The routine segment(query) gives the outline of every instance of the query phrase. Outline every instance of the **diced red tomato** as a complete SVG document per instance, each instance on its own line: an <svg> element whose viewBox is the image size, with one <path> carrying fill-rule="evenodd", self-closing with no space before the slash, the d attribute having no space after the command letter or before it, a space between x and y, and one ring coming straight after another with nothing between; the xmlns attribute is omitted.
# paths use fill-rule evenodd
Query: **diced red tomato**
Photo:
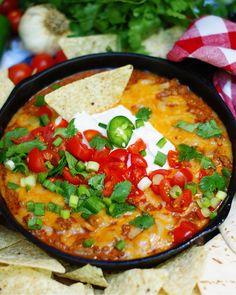
<svg viewBox="0 0 236 295"><path fill-rule="evenodd" d="M167 179L164 178L160 183L159 187L160 191L160 195L163 201L167 202L165 203L169 203L171 202L170 191L171 188L170 183Z"/></svg>
<svg viewBox="0 0 236 295"><path fill-rule="evenodd" d="M206 219L201 212L201 210L202 209L198 208L195 213L196 213L197 217L201 220L202 220Z"/></svg>
<svg viewBox="0 0 236 295"><path fill-rule="evenodd" d="M21 143L30 141L34 139L34 136L33 135L29 133L30 134L27 134L18 138L14 138L10 139L16 144L20 144Z"/></svg>
<svg viewBox="0 0 236 295"><path fill-rule="evenodd" d="M183 212L187 209L192 202L192 192L189 190L184 190L182 194L182 195L175 199L172 199L170 203L166 205L166 209L172 212L182 213Z"/></svg>
<svg viewBox="0 0 236 295"><path fill-rule="evenodd" d="M127 169L125 170L124 175L125 179L129 180L130 181L134 184L137 185L140 180L147 175L146 169L143 167L137 167L132 165Z"/></svg>
<svg viewBox="0 0 236 295"><path fill-rule="evenodd" d="M54 59L55 59L55 63L58 64L56 63L60 63L67 60L67 58L62 50L61 50L57 52Z"/></svg>
<svg viewBox="0 0 236 295"><path fill-rule="evenodd" d="M48 115L48 116L50 120L52 116L52 112L51 109L47 106L41 106L43 107L39 107L39 109L37 111L37 116L39 116Z"/></svg>
<svg viewBox="0 0 236 295"><path fill-rule="evenodd" d="M32 60L32 67L37 73L42 71L54 65L54 60L51 55L50 55L47 53L41 53L36 55L35 55Z"/></svg>
<svg viewBox="0 0 236 295"><path fill-rule="evenodd" d="M72 174L70 172L68 167L65 167L63 170L63 174L62 172L64 179L65 179L72 184L77 185L82 184L83 182L83 180L78 176L72 176Z"/></svg>
<svg viewBox="0 0 236 295"><path fill-rule="evenodd" d="M88 161L92 159L94 150L87 147L88 146L81 142L81 138L77 135L68 140L67 145L66 147L69 152L78 159L84 161Z"/></svg>
<svg viewBox="0 0 236 295"><path fill-rule="evenodd" d="M108 178L106 178L104 186L103 193L105 197L109 197L112 193L114 189L115 185L121 181L122 181L122 177L121 175L118 171L114 171L113 169L112 174L109 175L108 180L106 179Z"/></svg>
<svg viewBox="0 0 236 295"><path fill-rule="evenodd" d="M22 63L11 66L8 70L8 73L9 77L11 80L15 85L17 84L26 78L30 77L32 74L32 69L29 65Z"/></svg>
<svg viewBox="0 0 236 295"><path fill-rule="evenodd" d="M101 134L99 131L91 129L87 130L86 129L83 133L83 134L88 142L90 142L94 136L98 135L102 135Z"/></svg>
<svg viewBox="0 0 236 295"><path fill-rule="evenodd" d="M146 201L146 199L144 195L143 191L140 190L134 186L132 186L132 189L128 197L128 201L135 205L144 204Z"/></svg>
<svg viewBox="0 0 236 295"><path fill-rule="evenodd" d="M101 164L102 163L107 162L107 160L109 156L110 151L109 149L105 147L106 148L104 148L101 150L100 151L96 150L94 152L93 157L93 161L97 162Z"/></svg>
<svg viewBox="0 0 236 295"><path fill-rule="evenodd" d="M146 161L141 155L137 154L131 154L131 165L138 167L142 167L147 168L148 166Z"/></svg>
<svg viewBox="0 0 236 295"><path fill-rule="evenodd" d="M12 29L13 32L16 33L18 32L18 29L21 18L23 13L22 14L21 10L17 9L15 10L13 10L7 14L7 17L10 22Z"/></svg>
<svg viewBox="0 0 236 295"><path fill-rule="evenodd" d="M54 126L57 128L66 128L68 126L68 122L64 119L62 118L59 124Z"/></svg>
<svg viewBox="0 0 236 295"><path fill-rule="evenodd" d="M44 172L47 170L44 163L44 158L42 153L39 149L35 148L33 148L29 153L27 157L27 161L29 169L33 172L37 173Z"/></svg>
<svg viewBox="0 0 236 295"><path fill-rule="evenodd" d="M170 150L168 153L167 157L168 163L171 168L180 168L181 166L181 164L178 159L178 152Z"/></svg>
<svg viewBox="0 0 236 295"><path fill-rule="evenodd" d="M152 191L157 195L161 194L160 193L160 189L159 185L156 185L152 184L151 187Z"/></svg>
<svg viewBox="0 0 236 295"><path fill-rule="evenodd" d="M0 14L2 14L6 15L13 10L15 10L17 8L18 4L18 0L5 0L0 2L1 3L0 6Z"/></svg>
<svg viewBox="0 0 236 295"><path fill-rule="evenodd" d="M34 136L38 136L42 141L46 142L53 141L54 127L50 122L49 124L44 127L40 127L36 128L30 132Z"/></svg>
<svg viewBox="0 0 236 295"><path fill-rule="evenodd" d="M200 169L198 178L199 178L200 181L202 177L203 179L204 176L208 176L209 175L207 170L201 169Z"/></svg>
<svg viewBox="0 0 236 295"><path fill-rule="evenodd" d="M128 157L128 153L126 149L117 149L113 151L109 154L109 161L116 161L127 162Z"/></svg>
<svg viewBox="0 0 236 295"><path fill-rule="evenodd" d="M142 139L141 138L139 139L133 144L128 147L128 151L135 154L136 153L142 152L141 151L146 149L146 145Z"/></svg>
<svg viewBox="0 0 236 295"><path fill-rule="evenodd" d="M172 179L171 180L171 184L172 186L177 185L181 187L182 188L184 188L184 186L187 180L185 176L181 171L177 171L174 175Z"/></svg>
<svg viewBox="0 0 236 295"><path fill-rule="evenodd" d="M43 155L45 160L50 161L54 166L58 165L58 163L60 160L61 159L59 154L58 153L57 149L52 147L52 146L49 145L47 149L43 151L42 152Z"/></svg>
<svg viewBox="0 0 236 295"><path fill-rule="evenodd" d="M191 171L189 169L185 168L180 168L180 172L186 177L187 182L191 182L193 179L193 175Z"/></svg>
<svg viewBox="0 0 236 295"><path fill-rule="evenodd" d="M172 233L173 233L174 240L174 244L178 244L186 240L191 238L197 231L197 226L194 224L188 221L182 221L179 226L174 229Z"/></svg>

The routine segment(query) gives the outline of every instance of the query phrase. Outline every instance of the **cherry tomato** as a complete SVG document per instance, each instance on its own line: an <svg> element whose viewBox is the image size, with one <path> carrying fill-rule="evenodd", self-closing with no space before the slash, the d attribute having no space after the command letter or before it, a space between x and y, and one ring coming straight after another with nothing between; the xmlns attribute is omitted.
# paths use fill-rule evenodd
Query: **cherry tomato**
<svg viewBox="0 0 236 295"><path fill-rule="evenodd" d="M32 67L37 73L47 69L48 68L54 65L54 61L51 55L50 55L46 53L42 53L34 56L32 60Z"/></svg>
<svg viewBox="0 0 236 295"><path fill-rule="evenodd" d="M31 133L33 136L37 136L44 142L54 141L53 135L54 133L54 127L51 122L49 124L43 127L38 127L31 131Z"/></svg>
<svg viewBox="0 0 236 295"><path fill-rule="evenodd" d="M78 159L83 161L87 161L92 159L93 154L93 150L88 148L86 145L81 142L81 138L77 135L68 140L67 145L66 147L69 152Z"/></svg>
<svg viewBox="0 0 236 295"><path fill-rule="evenodd" d="M128 147L128 151L132 153L139 153L141 151L146 149L146 145L142 139L141 138L139 139L133 144Z"/></svg>
<svg viewBox="0 0 236 295"><path fill-rule="evenodd" d="M50 120L52 116L52 112L51 109L47 106L41 106L43 107L39 107L37 111L37 116L39 116L48 115L48 116Z"/></svg>
<svg viewBox="0 0 236 295"><path fill-rule="evenodd" d="M180 172L186 177L187 182L191 182L193 179L193 175L191 171L189 169L185 168L180 168Z"/></svg>
<svg viewBox="0 0 236 295"><path fill-rule="evenodd" d="M172 168L180 168L181 166L181 164L178 159L178 152L170 150L168 153L167 158L169 165Z"/></svg>
<svg viewBox="0 0 236 295"><path fill-rule="evenodd" d="M152 179L155 175L160 174L164 176L166 176L170 174L171 172L171 170L162 169L158 169L153 171L152 171L149 176L150 179Z"/></svg>
<svg viewBox="0 0 236 295"><path fill-rule="evenodd" d="M83 180L78 176L73 176L70 172L68 167L65 167L63 170L62 174L63 174L64 179L65 179L72 184L77 185L82 184L83 182Z"/></svg>
<svg viewBox="0 0 236 295"><path fill-rule="evenodd" d="M85 130L83 133L83 134L88 142L90 142L94 136L98 135L102 135L101 134L99 131L91 129L87 129L89 130Z"/></svg>
<svg viewBox="0 0 236 295"><path fill-rule="evenodd" d="M162 200L166 202L166 203L170 203L171 202L170 191L171 188L170 183L167 179L164 178L160 183L159 187L160 191L160 193Z"/></svg>
<svg viewBox="0 0 236 295"><path fill-rule="evenodd" d="M61 50L57 52L55 58L55 63L57 64L63 62L67 60L67 58L63 52L62 50Z"/></svg>
<svg viewBox="0 0 236 295"><path fill-rule="evenodd" d="M101 150L100 151L96 150L94 152L93 157L93 161L100 163L108 162L107 161L109 155L110 151L110 150L105 147L106 148L104 148Z"/></svg>
<svg viewBox="0 0 236 295"><path fill-rule="evenodd" d="M153 184L151 185L151 189L156 195L160 195L160 189L159 185L155 185Z"/></svg>
<svg viewBox="0 0 236 295"><path fill-rule="evenodd" d="M134 184L137 185L140 180L147 175L146 169L143 167L137 167L132 165L127 169L125 170L124 175L125 179L129 180L130 181Z"/></svg>
<svg viewBox="0 0 236 295"><path fill-rule="evenodd" d="M112 193L116 184L120 182L122 180L121 175L117 172L113 171L112 175L110 176L109 180L106 180L104 186L103 193L105 197L109 197Z"/></svg>
<svg viewBox="0 0 236 295"><path fill-rule="evenodd" d="M148 166L146 161L141 155L137 154L131 154L131 165L138 167L142 167L147 168L147 166Z"/></svg>
<svg viewBox="0 0 236 295"><path fill-rule="evenodd" d="M209 170L201 169L200 169L198 178L199 178L200 181L201 179L202 178L211 174Z"/></svg>
<svg viewBox="0 0 236 295"><path fill-rule="evenodd" d="M9 68L8 71L9 77L15 85L22 81L24 79L31 76L32 74L32 70L30 66L26 64L22 63L18 64L17 64Z"/></svg>
<svg viewBox="0 0 236 295"><path fill-rule="evenodd" d="M33 148L29 153L27 157L27 161L29 169L34 172L36 173L45 172L46 170L46 168L44 164L44 158L42 153L39 149L35 148Z"/></svg>
<svg viewBox="0 0 236 295"><path fill-rule="evenodd" d="M0 6L0 13L6 15L10 12L16 9L17 9L18 4L18 0L4 0L2 4Z"/></svg>
<svg viewBox="0 0 236 295"><path fill-rule="evenodd" d="M127 162L128 157L128 153L126 149L117 149L113 151L109 154L109 160L112 161L116 161Z"/></svg>
<svg viewBox="0 0 236 295"><path fill-rule="evenodd" d="M128 197L128 201L135 205L138 205L142 203L142 204L146 203L146 199L144 195L143 191L140 190L134 186L133 185L130 193Z"/></svg>
<svg viewBox="0 0 236 295"><path fill-rule="evenodd" d="M7 14L7 17L11 25L12 29L13 32L16 33L18 32L18 29L20 21L22 16L22 12L18 9L17 10L13 10Z"/></svg>
<svg viewBox="0 0 236 295"><path fill-rule="evenodd" d="M187 209L192 202L192 193L190 190L186 190L184 191L183 191L182 195L175 199L172 199L171 202L166 205L166 209L172 212L182 213L183 212Z"/></svg>
<svg viewBox="0 0 236 295"><path fill-rule="evenodd" d="M33 135L29 133L30 134L27 134L18 138L12 138L11 140L16 144L18 144L30 141L34 139L34 136Z"/></svg>
<svg viewBox="0 0 236 295"><path fill-rule="evenodd" d="M171 180L171 184L172 186L177 185L181 187L182 188L184 188L184 186L187 180L185 176L182 172L178 171L177 171Z"/></svg>
<svg viewBox="0 0 236 295"><path fill-rule="evenodd" d="M194 224L188 221L182 221L178 227L177 227L172 231L174 239L174 243L177 244L178 244L190 238L195 234L197 230L197 226Z"/></svg>

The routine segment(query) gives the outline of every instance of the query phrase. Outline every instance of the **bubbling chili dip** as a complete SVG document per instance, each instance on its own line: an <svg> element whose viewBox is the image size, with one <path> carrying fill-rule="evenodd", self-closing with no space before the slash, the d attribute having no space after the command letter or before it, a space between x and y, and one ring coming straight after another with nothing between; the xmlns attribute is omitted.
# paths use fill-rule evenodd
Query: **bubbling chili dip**
<svg viewBox="0 0 236 295"><path fill-rule="evenodd" d="M96 71L78 73L46 88L31 98L11 119L0 142L1 154L1 164L0 177L1 193L9 209L19 223L36 237L47 244L65 252L87 258L110 260L126 260L145 257L165 251L190 238L217 216L217 210L226 196L227 188L232 168L232 157L231 144L225 128L216 114L204 101L175 79L170 80L151 73L134 70L118 105L113 106L104 112L91 115L84 112L77 115L69 122L61 118L50 106L45 103L44 96L57 88L83 78L93 75Z"/></svg>

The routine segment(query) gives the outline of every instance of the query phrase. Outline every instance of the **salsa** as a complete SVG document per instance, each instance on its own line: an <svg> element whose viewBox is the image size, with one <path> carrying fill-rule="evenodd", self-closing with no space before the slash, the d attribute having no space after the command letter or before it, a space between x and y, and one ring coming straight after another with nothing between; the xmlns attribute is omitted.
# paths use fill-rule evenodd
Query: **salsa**
<svg viewBox="0 0 236 295"><path fill-rule="evenodd" d="M180 84L176 79L169 80L150 73L135 70L119 103L124 108L131 113L130 117L117 113L107 122L98 122L98 128L82 130L77 127L76 118L68 122L60 117L52 108L45 103L44 96L57 88L96 73L92 71L77 74L51 85L34 96L15 114L8 125L0 142L0 156L1 166L0 175L1 193L16 220L35 236L48 244L65 252L88 258L112 260L125 260L145 257L165 251L191 237L217 216L217 210L227 194L227 188L232 168L232 157L231 144L224 126L218 117L203 100L190 91L188 87ZM159 133L158 140L145 134L139 136L139 131L146 126ZM154 156L150 157L150 141L157 149Z"/></svg>

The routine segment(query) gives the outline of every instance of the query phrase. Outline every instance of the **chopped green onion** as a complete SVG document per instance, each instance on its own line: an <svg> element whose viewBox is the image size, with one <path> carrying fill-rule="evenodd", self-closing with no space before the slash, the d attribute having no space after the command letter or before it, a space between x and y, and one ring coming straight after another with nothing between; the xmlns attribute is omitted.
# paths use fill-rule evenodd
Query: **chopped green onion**
<svg viewBox="0 0 236 295"><path fill-rule="evenodd" d="M105 197L103 200L103 201L108 208L112 203L112 202L111 198L109 198Z"/></svg>
<svg viewBox="0 0 236 295"><path fill-rule="evenodd" d="M54 90L59 89L61 86L62 88L62 86L56 83L52 85L51 84L51 88Z"/></svg>
<svg viewBox="0 0 236 295"><path fill-rule="evenodd" d="M70 218L70 211L65 209L63 209L62 211L61 209L60 215L63 219L67 219Z"/></svg>
<svg viewBox="0 0 236 295"><path fill-rule="evenodd" d="M45 205L42 203L35 203L34 206L34 214L37 216L44 216L45 212Z"/></svg>
<svg viewBox="0 0 236 295"><path fill-rule="evenodd" d="M27 224L29 229L34 230L39 230L41 229L43 224L42 219L34 217L30 219L29 219Z"/></svg>
<svg viewBox="0 0 236 295"><path fill-rule="evenodd" d="M175 185L171 188L170 193L171 197L173 198L177 198L182 194L182 190L180 186L176 185Z"/></svg>
<svg viewBox="0 0 236 295"><path fill-rule="evenodd" d="M147 153L146 150L143 150L139 152L140 155L144 157L148 154Z"/></svg>
<svg viewBox="0 0 236 295"><path fill-rule="evenodd" d="M16 166L15 167L15 163L11 160L7 160L4 162L4 166L8 169L12 171L14 170Z"/></svg>
<svg viewBox="0 0 236 295"><path fill-rule="evenodd" d="M224 167L223 167L221 171L224 176L226 177L230 177L231 174L228 168Z"/></svg>
<svg viewBox="0 0 236 295"><path fill-rule="evenodd" d="M18 189L20 186L17 184L12 182L8 182L7 185L8 188L14 190Z"/></svg>
<svg viewBox="0 0 236 295"><path fill-rule="evenodd" d="M79 185L77 191L78 195L80 196L85 195L89 197L90 195L89 189L84 185Z"/></svg>
<svg viewBox="0 0 236 295"><path fill-rule="evenodd" d="M211 211L207 208L205 208L205 207L201 209L201 212L203 216L207 218L211 215Z"/></svg>
<svg viewBox="0 0 236 295"><path fill-rule="evenodd" d="M51 163L50 161L46 161L45 164L45 166L49 169L53 169L54 167Z"/></svg>
<svg viewBox="0 0 236 295"><path fill-rule="evenodd" d="M86 199L84 203L84 207L94 214L97 214L100 210L104 208L105 206L99 198L95 196L91 196L90 198Z"/></svg>
<svg viewBox="0 0 236 295"><path fill-rule="evenodd" d="M62 210L62 206L55 204L55 207L54 212L58 214L60 214Z"/></svg>
<svg viewBox="0 0 236 295"><path fill-rule="evenodd" d="M48 175L49 174L45 172L41 172L37 175L37 179L39 183L43 183L46 179Z"/></svg>
<svg viewBox="0 0 236 295"><path fill-rule="evenodd" d="M218 200L223 200L227 197L227 193L223 191L221 191L219 190L216 194L216 198L220 199Z"/></svg>
<svg viewBox="0 0 236 295"><path fill-rule="evenodd" d="M29 212L34 212L35 206L33 201L28 201L26 205L28 213Z"/></svg>
<svg viewBox="0 0 236 295"><path fill-rule="evenodd" d="M203 193L204 197L205 197L209 199L212 199L214 197L214 193L210 191L206 191L205 193L204 191L204 195Z"/></svg>
<svg viewBox="0 0 236 295"><path fill-rule="evenodd" d="M29 176L24 178L22 177L20 181L20 185L23 187L30 186L30 187L34 187L36 184L36 177L33 175L29 175Z"/></svg>
<svg viewBox="0 0 236 295"><path fill-rule="evenodd" d="M78 204L79 199L78 196L74 195L71 195L69 199L69 207L74 208L72 209L76 209Z"/></svg>
<svg viewBox="0 0 236 295"><path fill-rule="evenodd" d="M107 125L103 123L99 122L101 123L98 123L98 126L102 128L107 129Z"/></svg>
<svg viewBox="0 0 236 295"><path fill-rule="evenodd" d="M79 161L76 165L76 170L79 172L81 172L85 170L86 166L82 161Z"/></svg>
<svg viewBox="0 0 236 295"><path fill-rule="evenodd" d="M143 125L144 127L144 121L141 119L136 119L135 123L135 127L138 128L142 127Z"/></svg>
<svg viewBox="0 0 236 295"><path fill-rule="evenodd" d="M93 172L91 171L97 172L99 170L100 164L94 161L88 161L86 165L86 170L89 172Z"/></svg>
<svg viewBox="0 0 236 295"><path fill-rule="evenodd" d="M158 151L155 157L154 162L156 164L160 166L161 167L163 167L165 165L167 157L165 154L159 151Z"/></svg>
<svg viewBox="0 0 236 295"><path fill-rule="evenodd" d="M83 241L83 246L87 248L89 248L96 242L92 239L87 239Z"/></svg>
<svg viewBox="0 0 236 295"><path fill-rule="evenodd" d="M201 199L201 203L203 208L207 208L211 206L211 200L207 198L205 198L205 197Z"/></svg>
<svg viewBox="0 0 236 295"><path fill-rule="evenodd" d="M63 141L63 139L59 137L57 138L53 141L53 145L57 147L60 146L60 145Z"/></svg>
<svg viewBox="0 0 236 295"><path fill-rule="evenodd" d="M211 207L215 209L215 207L216 209L219 204L220 204L221 200L215 197L211 199Z"/></svg>
<svg viewBox="0 0 236 295"><path fill-rule="evenodd" d="M217 212L211 212L210 217L209 215L210 219L214 219L217 215Z"/></svg>
<svg viewBox="0 0 236 295"><path fill-rule="evenodd" d="M115 244L115 248L121 251L125 248L125 241L124 240L120 240Z"/></svg>
<svg viewBox="0 0 236 295"><path fill-rule="evenodd" d="M37 95L36 98L35 105L38 107L44 106L45 104L45 100L43 95Z"/></svg>
<svg viewBox="0 0 236 295"><path fill-rule="evenodd" d="M89 217L93 214L92 213L88 211L89 212L82 212L81 217L86 220L90 218Z"/></svg>
<svg viewBox="0 0 236 295"><path fill-rule="evenodd" d="M26 184L25 188L27 192L31 190L31 186L27 185Z"/></svg>
<svg viewBox="0 0 236 295"><path fill-rule="evenodd" d="M39 117L40 123L42 126L46 126L50 121L50 120L47 114L45 114Z"/></svg>
<svg viewBox="0 0 236 295"><path fill-rule="evenodd" d="M191 191L194 196L197 192L197 184L193 182L189 182L185 184L185 188L187 191L187 189Z"/></svg>
<svg viewBox="0 0 236 295"><path fill-rule="evenodd" d="M166 138L164 137L160 139L156 144L159 148L163 148L167 142Z"/></svg>
<svg viewBox="0 0 236 295"><path fill-rule="evenodd" d="M49 202L47 206L47 210L51 212L55 212L56 204L51 202Z"/></svg>
<svg viewBox="0 0 236 295"><path fill-rule="evenodd" d="M55 192L57 187L53 182L47 179L43 182L43 186L49 190L53 192Z"/></svg>

